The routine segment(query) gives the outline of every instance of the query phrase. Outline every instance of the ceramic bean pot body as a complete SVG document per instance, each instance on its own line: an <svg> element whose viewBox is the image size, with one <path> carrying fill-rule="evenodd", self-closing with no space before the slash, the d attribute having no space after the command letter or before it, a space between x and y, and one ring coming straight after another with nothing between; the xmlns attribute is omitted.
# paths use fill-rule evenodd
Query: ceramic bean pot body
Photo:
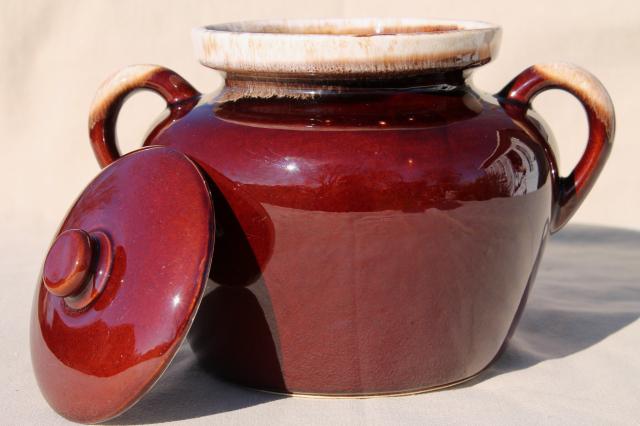
<svg viewBox="0 0 640 426"><path fill-rule="evenodd" d="M374 31L368 22L330 21L322 23L254 23L199 29L194 34L200 62L225 72L225 86L214 94L200 95L175 73L160 67L130 68L130 83L114 97L98 97L92 118L92 138L99 161L105 166L118 156L111 127L121 103L131 89L145 87L161 92L170 107L149 134L144 145L165 145L187 155L206 174L215 208L215 245L208 287L188 338L200 362L222 377L250 386L279 392L344 396L405 393L451 385L474 376L496 359L516 325L535 275L548 235L563 226L592 185L607 156L614 128L609 99L589 74L570 65L537 66L524 71L496 96L481 93L471 83L472 70L495 56L500 30L493 26L464 27L464 23L422 28L422 34L386 35ZM529 105L531 97L550 86L572 91L585 105L591 130L588 148L573 174L565 178L558 176L553 138ZM400 49L407 38L420 36L440 40L444 50L424 57ZM295 31L305 39L307 54L302 60L287 50ZM370 61L361 61L343 43L367 45ZM382 59L374 51L396 37L399 48ZM591 84L594 90L581 92L576 77ZM463 36L466 52L454 43ZM418 24L407 21L396 25L403 28ZM247 54L252 45L259 53Z"/></svg>
<svg viewBox="0 0 640 426"><path fill-rule="evenodd" d="M495 357L507 336L535 272L546 237L552 208L552 159L547 143L538 131L527 133L494 100L482 98L461 74L441 77L449 88L418 87L350 90L303 99L288 97L224 101L227 92L203 100L181 118L168 124L147 140L148 145L167 145L185 153L199 164L212 181L217 230L211 277L216 287L205 296L190 335L191 345L202 361L223 376L253 386L298 393L345 394L394 393L453 383L479 372Z"/></svg>

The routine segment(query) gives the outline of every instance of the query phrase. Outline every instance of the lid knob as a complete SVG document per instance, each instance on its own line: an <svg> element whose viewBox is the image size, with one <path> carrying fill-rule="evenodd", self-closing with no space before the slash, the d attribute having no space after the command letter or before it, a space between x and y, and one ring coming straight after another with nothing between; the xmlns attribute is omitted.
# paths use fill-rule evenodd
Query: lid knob
<svg viewBox="0 0 640 426"><path fill-rule="evenodd" d="M50 249L45 261L43 271L43 281L48 291L55 296L66 297L78 293L82 288L89 278L92 259L92 250L91 239L88 233L79 229L69 229L59 235Z"/></svg>

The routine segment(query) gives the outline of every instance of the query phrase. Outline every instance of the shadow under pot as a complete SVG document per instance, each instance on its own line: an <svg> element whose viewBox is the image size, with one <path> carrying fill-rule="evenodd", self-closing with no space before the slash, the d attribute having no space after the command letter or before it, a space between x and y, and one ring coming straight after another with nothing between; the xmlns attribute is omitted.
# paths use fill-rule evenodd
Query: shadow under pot
<svg viewBox="0 0 640 426"><path fill-rule="evenodd" d="M294 394L357 396L413 393L454 385L477 375L499 355L520 317L548 235L561 229L585 198L607 159L614 132L613 105L601 84L588 72L567 64L536 65L522 72L495 96L480 93L470 84L471 70L490 61L498 49L499 27L474 21L378 20L273 21L220 25L197 29L192 33L200 62L225 73L225 85L218 92L203 96L173 71L157 66L132 66L114 75L99 89L90 116L91 142L103 171L84 191L66 217L48 254L35 297L31 327L33 368L44 396L54 409L72 421L99 422L116 416L134 404L158 379L189 332L188 339L201 364L225 379L265 390ZM584 154L568 178L558 175L553 136L530 106L531 99L548 88L560 88L575 95L586 109L590 136ZM116 117L127 95L138 89L151 89L165 98L169 108L145 138L145 148L120 158L115 137Z"/></svg>

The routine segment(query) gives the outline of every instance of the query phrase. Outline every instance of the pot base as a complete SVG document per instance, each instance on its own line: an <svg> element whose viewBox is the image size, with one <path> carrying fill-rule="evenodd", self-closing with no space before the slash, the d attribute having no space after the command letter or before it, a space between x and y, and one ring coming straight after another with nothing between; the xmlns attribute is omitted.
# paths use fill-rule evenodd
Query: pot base
<svg viewBox="0 0 640 426"><path fill-rule="evenodd" d="M223 379L235 385L248 389L265 393L283 396L302 398L323 399L363 399L387 397L397 397L408 396L438 391L454 387L470 381L481 375L485 369L469 377L453 382L447 384L395 392L370 393L338 394L309 393L303 392L284 392L265 389L244 385Z"/></svg>

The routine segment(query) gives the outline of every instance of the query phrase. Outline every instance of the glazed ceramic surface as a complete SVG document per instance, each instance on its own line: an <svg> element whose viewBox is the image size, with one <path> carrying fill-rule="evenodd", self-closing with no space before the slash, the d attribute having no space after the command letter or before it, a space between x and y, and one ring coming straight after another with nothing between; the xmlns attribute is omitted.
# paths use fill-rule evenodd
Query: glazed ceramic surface
<svg viewBox="0 0 640 426"><path fill-rule="evenodd" d="M123 101L137 89L151 89L167 100L168 110L154 125L143 145L163 145L188 156L204 172L215 208L215 248L208 283L188 338L201 363L222 377L250 386L279 392L344 396L409 393L458 383L479 373L497 357L512 333L527 299L548 235L564 226L592 187L608 156L614 132L613 106L603 86L588 72L568 64L537 65L522 72L497 95L486 95L471 85L472 70L495 57L500 39L500 28L475 21L357 20L271 21L229 24L196 29L193 33L196 55L203 64L226 73L224 88L204 96L173 71L154 65L131 66L110 77L99 90L89 116L91 142L100 166L120 165L114 124ZM547 88L559 88L574 94L585 107L590 127L587 149L568 177L558 175L553 137L530 106L531 99ZM49 311L63 319L62 303L84 281L89 250L84 233L74 231L55 244L49 256L78 259L77 266L48 267L36 305L46 319ZM102 373L117 367L106 363L96 373L81 362L68 362L63 344L77 345L59 336L81 326L68 326L43 333L52 340L38 343L33 362L38 373L46 363L62 363L71 373L113 392L143 365L162 366L167 355L128 358L116 375ZM175 212L167 208L162 232L204 243L209 229L174 220ZM146 249L150 259L159 253L175 264L186 260L174 254L171 242L160 244L149 237ZM157 279L159 294L170 298L172 286L157 263L149 264L144 279ZM131 335L112 335L103 345L115 352L146 334L135 329ZM116 230L142 223L114 210L104 217ZM119 295L121 306L136 310L138 295ZM162 330L168 319L153 316L144 330ZM102 306L113 291L108 284L91 306ZM181 194L175 207L192 204L192 195ZM47 398L64 407L66 395L58 393ZM41 320L40 329L71 323ZM130 200L154 197L140 191ZM118 184L112 193L131 190ZM174 173L166 167L160 174Z"/></svg>
<svg viewBox="0 0 640 426"><path fill-rule="evenodd" d="M92 137L97 156L103 166L118 157L114 138L104 133L101 126L110 126L120 102L133 87L157 89L167 100L169 114L152 130L144 145L166 145L186 154L202 168L210 180L218 227L210 287L190 333L190 342L201 362L223 377L251 386L284 392L341 395L361 395L410 392L459 382L480 372L499 354L521 313L548 235L566 222L593 183L607 155L613 132L613 111L607 93L589 73L569 65L535 66L521 74L497 96L484 95L471 85L471 68L488 62L497 52L500 29L484 23L409 20L281 21L221 25L193 30L196 53L203 64L226 72L226 83L220 92L200 97L182 78L160 67L130 68L122 73L130 84L101 89L92 112ZM528 104L533 96L548 87L559 87L574 93L586 107L590 125L589 147L572 176L558 177L552 137Z"/></svg>
<svg viewBox="0 0 640 426"><path fill-rule="evenodd" d="M36 377L45 398L62 415L72 420L91 423L109 419L134 404L162 373L187 333L203 294L213 247L213 214L209 193L202 176L190 161L181 154L166 148L155 147L130 154L108 168L89 185L70 210L46 259L41 282L34 297L31 327L31 353Z"/></svg>

